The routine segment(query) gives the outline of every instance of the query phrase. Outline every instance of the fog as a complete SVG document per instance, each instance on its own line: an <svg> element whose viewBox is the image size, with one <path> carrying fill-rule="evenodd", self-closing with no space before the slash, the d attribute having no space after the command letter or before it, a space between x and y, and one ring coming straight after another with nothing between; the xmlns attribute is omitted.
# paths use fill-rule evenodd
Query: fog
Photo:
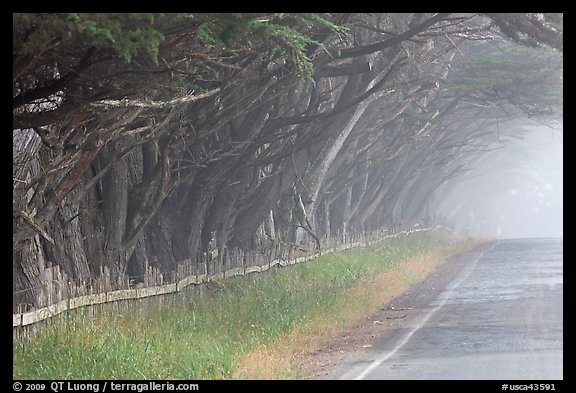
<svg viewBox="0 0 576 393"><path fill-rule="evenodd" d="M562 122L555 122L551 127L527 120L521 123L511 122L500 125L499 131L495 131L496 142L500 147L483 155L481 160L472 164L473 170L444 187L435 197L440 214L448 218L451 224L461 231L468 234L494 236L501 238L563 237L563 141Z"/></svg>

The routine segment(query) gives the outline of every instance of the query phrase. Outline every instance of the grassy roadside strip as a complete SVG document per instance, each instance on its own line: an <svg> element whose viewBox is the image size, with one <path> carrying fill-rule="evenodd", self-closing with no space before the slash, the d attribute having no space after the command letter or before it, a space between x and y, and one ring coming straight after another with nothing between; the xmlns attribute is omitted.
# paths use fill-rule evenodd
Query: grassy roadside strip
<svg viewBox="0 0 576 393"><path fill-rule="evenodd" d="M378 307L428 275L446 257L471 248L478 243L470 240L460 241L446 237L417 235L395 239L367 248L326 255L313 261L281 270L275 275L257 275L224 280L218 289L208 289L186 301L175 302L171 307L158 307L151 303L146 307L132 308L127 313L106 313L94 321L79 314L65 325L60 324L29 341L13 342L13 378L18 379L163 379L298 378L297 359L325 343L336 334L351 327L358 321L376 311Z"/></svg>
<svg viewBox="0 0 576 393"><path fill-rule="evenodd" d="M450 256L467 251L488 240L483 239L449 242L444 238L442 242L433 245L422 243L415 254L394 263L387 264L386 268L371 275L360 278L355 284L339 294L334 304L334 311L330 313L320 313L267 345L262 345L243 357L234 376L235 379L297 379L303 377L307 370L300 370L298 360L317 350L331 339L348 330L367 317L377 312L379 308L407 290L414 284L422 281ZM386 250L377 246L362 253L362 257L375 258L386 255Z"/></svg>

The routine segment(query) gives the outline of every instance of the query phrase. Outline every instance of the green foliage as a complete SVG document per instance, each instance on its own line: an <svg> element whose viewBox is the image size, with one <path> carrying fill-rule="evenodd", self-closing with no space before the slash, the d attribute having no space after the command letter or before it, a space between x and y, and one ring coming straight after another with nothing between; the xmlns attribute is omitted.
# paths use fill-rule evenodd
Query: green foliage
<svg viewBox="0 0 576 393"><path fill-rule="evenodd" d="M164 35L152 26L156 17L152 14L109 14L100 16L96 16L89 14L81 14L80 21L76 22L76 26L83 37L94 46L98 48L108 48L116 50L126 62L130 62L130 60L141 52L147 53L154 62L157 62L158 49L160 44L164 39Z"/></svg>
<svg viewBox="0 0 576 393"><path fill-rule="evenodd" d="M345 31L320 14L272 14L238 13L195 14L129 13L13 13L13 49L14 65L25 73L15 83L21 91L53 83L55 71L69 70L71 66L80 65L91 47L99 49L93 59L88 60L87 67L74 82L74 92L113 90L110 95L127 95L149 99L169 99L176 94L193 89L199 94L220 81L222 67L233 66L234 58L247 53L261 53L263 62L277 62L289 73L303 80L310 80L314 70L310 54L323 45L314 39L321 32L335 32L340 35ZM179 72L165 73L167 67L175 67ZM30 55L42 54L30 62ZM143 74L150 77L143 84ZM68 93L66 85L62 90ZM160 52L163 59L159 63Z"/></svg>
<svg viewBox="0 0 576 393"><path fill-rule="evenodd" d="M310 48L323 47L321 43L312 38L313 34L322 29L327 29L338 34L342 34L347 30L343 27L338 26L319 14L199 14L196 19L201 22L198 26L196 33L196 39L205 51L216 53L231 49L244 47L249 49L266 53L270 60L294 66L295 75L301 78L310 78L314 71L313 64L309 54Z"/></svg>
<svg viewBox="0 0 576 393"><path fill-rule="evenodd" d="M13 51L15 54L30 55L41 52L51 43L56 39L66 37L70 32L70 22L78 18L77 14L73 14L70 21L67 16L60 14L31 14L13 13Z"/></svg>
<svg viewBox="0 0 576 393"><path fill-rule="evenodd" d="M550 114L553 106L556 110L561 110L562 100L562 56L557 52L547 48L536 48L506 44L485 43L476 45L464 60L454 63L453 71L444 87L450 92L457 94L472 93L482 93L492 95L495 99L503 98L532 115L545 113Z"/></svg>
<svg viewBox="0 0 576 393"><path fill-rule="evenodd" d="M250 25L253 39L260 39L269 42L271 48L270 55L272 59L282 58L287 62L294 65L297 76L308 80L312 75L314 71L313 63L309 56L310 48L318 48L325 49L324 45L312 38L313 34L319 29L327 29L340 35L344 33L347 29L344 27L336 25L319 14L296 14L286 15L282 14L277 16L275 20L254 20ZM294 19L294 24L285 25ZM304 30L299 29L298 26L304 26Z"/></svg>
<svg viewBox="0 0 576 393"><path fill-rule="evenodd" d="M72 41L102 49L111 49L117 53L127 62L140 53L146 53L153 61L157 60L159 46L164 39L164 35L155 27L154 22L158 19L165 19L169 17L163 14L131 14L69 13L55 13L51 14L13 14L13 23L18 24L21 31L28 31L18 49L19 53L24 55L42 51L55 40Z"/></svg>
<svg viewBox="0 0 576 393"><path fill-rule="evenodd" d="M217 42L215 38L215 34L214 31L215 27L213 23L209 22L206 22L199 25L197 29L197 38L204 47L209 48L213 47Z"/></svg>
<svg viewBox="0 0 576 393"><path fill-rule="evenodd" d="M298 76L305 77L311 76L313 72L313 64L307 53L306 49L307 45L314 44L319 45L319 43L308 37L289 27L269 22L261 22L256 20L251 23L251 28L253 36L266 40L271 44L271 59L283 58L294 65Z"/></svg>
<svg viewBox="0 0 576 393"><path fill-rule="evenodd" d="M328 19L331 16L328 14L323 15L315 13L307 13L305 14L297 14L296 19L299 24L303 26L310 27L318 27L320 26L326 28L330 31L334 32L341 36L345 34L349 31L349 28L335 24Z"/></svg>

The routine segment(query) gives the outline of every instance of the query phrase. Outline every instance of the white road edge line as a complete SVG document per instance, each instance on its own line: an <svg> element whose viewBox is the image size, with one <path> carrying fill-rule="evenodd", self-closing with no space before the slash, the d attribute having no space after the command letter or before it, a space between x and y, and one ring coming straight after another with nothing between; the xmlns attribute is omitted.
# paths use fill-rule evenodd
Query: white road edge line
<svg viewBox="0 0 576 393"><path fill-rule="evenodd" d="M474 260L464 272L460 273L460 277L456 279L454 284L449 287L446 291L441 293L446 295L437 306L437 307L428 312L414 328L402 338L402 339L392 350L385 353L375 360L358 375L353 380L362 380L376 368L392 356L403 346L408 342L412 335L420 329L430 318L433 315L440 309L441 309L446 302L450 297L451 293L466 279L474 268L480 258L488 251L495 247L498 241L495 241L493 245L480 253L478 257Z"/></svg>

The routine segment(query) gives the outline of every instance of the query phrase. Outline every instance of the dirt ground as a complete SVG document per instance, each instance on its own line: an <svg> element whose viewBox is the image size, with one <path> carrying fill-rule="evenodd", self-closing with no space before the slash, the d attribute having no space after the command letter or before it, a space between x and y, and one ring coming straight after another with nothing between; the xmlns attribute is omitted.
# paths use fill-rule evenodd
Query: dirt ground
<svg viewBox="0 0 576 393"><path fill-rule="evenodd" d="M420 283L414 285L406 292L397 297L389 303L382 305L377 313L367 318L349 331L335 338L319 350L300 360L300 365L304 375L304 379L336 379L345 372L344 365L363 358L363 353L369 350L378 343L382 342L400 330L415 312L425 307L440 294L442 290L462 269L468 262L490 245L484 244L475 249L453 257L440 265L436 269L427 279Z"/></svg>

